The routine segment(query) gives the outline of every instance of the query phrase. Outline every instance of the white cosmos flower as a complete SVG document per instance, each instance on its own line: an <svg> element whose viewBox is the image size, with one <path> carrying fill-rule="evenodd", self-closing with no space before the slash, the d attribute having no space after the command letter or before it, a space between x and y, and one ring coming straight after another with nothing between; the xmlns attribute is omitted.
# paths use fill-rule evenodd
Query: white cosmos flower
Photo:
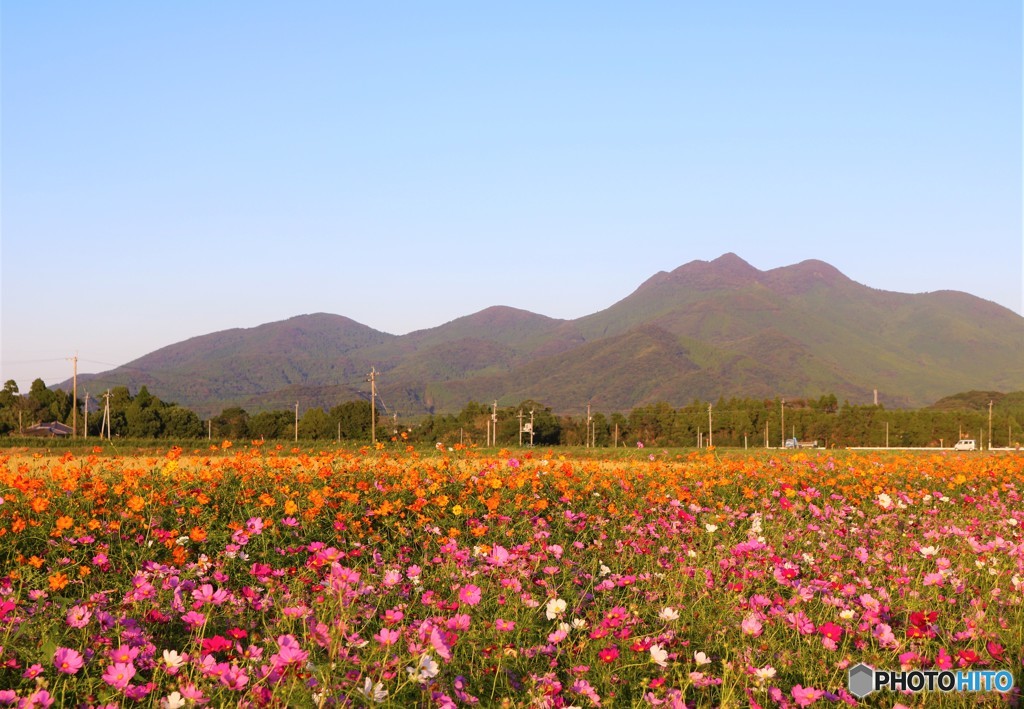
<svg viewBox="0 0 1024 709"><path fill-rule="evenodd" d="M186 705L186 701L178 691L174 691L159 701L161 709L180 709Z"/></svg>
<svg viewBox="0 0 1024 709"><path fill-rule="evenodd" d="M546 605L546 617L550 620L554 620L565 612L567 605L565 600L559 598L549 599Z"/></svg>
<svg viewBox="0 0 1024 709"><path fill-rule="evenodd" d="M439 667L429 654L424 653L420 659L416 667L410 666L405 669L411 677L420 681L424 682L436 676L439 672Z"/></svg>
<svg viewBox="0 0 1024 709"><path fill-rule="evenodd" d="M164 650L162 654L166 666L170 668L179 668L184 664L187 658L186 658L174 650Z"/></svg>
<svg viewBox="0 0 1024 709"><path fill-rule="evenodd" d="M919 553L926 558L931 557L937 555L938 551L937 547L932 546L919 547Z"/></svg>
<svg viewBox="0 0 1024 709"><path fill-rule="evenodd" d="M703 651L696 651L693 656L695 661L698 666L706 665L711 663L711 661Z"/></svg>
<svg viewBox="0 0 1024 709"><path fill-rule="evenodd" d="M388 697L388 690L384 688L381 682L373 683L370 677L365 677L363 686L359 691L366 697L377 703L381 703Z"/></svg>
<svg viewBox="0 0 1024 709"><path fill-rule="evenodd" d="M659 618L665 622L669 622L677 620L680 616L679 612L675 609L671 607L664 607L659 613Z"/></svg>
<svg viewBox="0 0 1024 709"><path fill-rule="evenodd" d="M653 662L661 667L667 667L668 652L659 644L654 644L649 648L650 655Z"/></svg>

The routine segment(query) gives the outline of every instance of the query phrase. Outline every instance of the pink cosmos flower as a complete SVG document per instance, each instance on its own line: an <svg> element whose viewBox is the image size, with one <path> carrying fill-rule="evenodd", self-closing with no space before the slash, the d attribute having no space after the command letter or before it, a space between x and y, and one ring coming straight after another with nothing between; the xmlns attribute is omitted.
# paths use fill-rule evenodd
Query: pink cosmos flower
<svg viewBox="0 0 1024 709"><path fill-rule="evenodd" d="M138 648L122 645L115 649L111 649L107 654L112 663L120 663L127 664L132 662L140 653L140 649Z"/></svg>
<svg viewBox="0 0 1024 709"><path fill-rule="evenodd" d="M549 643L553 644L557 644L563 640L564 640L567 635L566 631L562 629L559 629L549 634L547 639Z"/></svg>
<svg viewBox="0 0 1024 709"><path fill-rule="evenodd" d="M228 597L228 593L223 589L219 589L215 590L211 584L202 584L200 587L192 591L192 596L198 603L203 604L209 603L218 606L225 602Z"/></svg>
<svg viewBox="0 0 1024 709"><path fill-rule="evenodd" d="M798 706L803 707L809 706L823 696L824 692L810 687L805 688L798 684L792 688L791 693Z"/></svg>
<svg viewBox="0 0 1024 709"><path fill-rule="evenodd" d="M83 656L74 649L64 647L60 647L54 652L53 662L58 671L65 674L76 674L82 667L84 663Z"/></svg>
<svg viewBox="0 0 1024 709"><path fill-rule="evenodd" d="M450 630L465 631L469 629L471 624L471 617L467 614L456 614L447 621L446 625Z"/></svg>
<svg viewBox="0 0 1024 709"><path fill-rule="evenodd" d="M102 676L103 681L114 688L123 690L127 687L129 682L136 675L136 670L133 664L129 663L112 663L106 670Z"/></svg>
<svg viewBox="0 0 1024 709"><path fill-rule="evenodd" d="M601 700L595 689L585 680L580 679L575 681L571 687L571 691L577 694L584 696L595 706L600 707L601 705Z"/></svg>
<svg viewBox="0 0 1024 709"><path fill-rule="evenodd" d="M499 618L495 620L495 627L498 631L507 632L514 630L515 625L514 621L509 621Z"/></svg>
<svg viewBox="0 0 1024 709"><path fill-rule="evenodd" d="M389 646L397 642L400 637L400 632L397 630L393 630L386 628L382 628L379 632L373 636L381 645Z"/></svg>
<svg viewBox="0 0 1024 709"><path fill-rule="evenodd" d="M280 650L270 658L272 663L279 668L289 665L300 665L306 661L308 657L308 652L302 649L293 635L282 635L277 638L277 642Z"/></svg>
<svg viewBox="0 0 1024 709"><path fill-rule="evenodd" d="M499 545L495 545L486 560L491 564L497 566L504 566L508 561L510 556L508 550Z"/></svg>
<svg viewBox="0 0 1024 709"><path fill-rule="evenodd" d="M206 617L204 614L194 611L190 611L182 616L181 620L192 629L196 629L202 627L206 622Z"/></svg>
<svg viewBox="0 0 1024 709"><path fill-rule="evenodd" d="M475 606L480 602L482 595L481 589L473 584L466 584L459 590L459 598L460 602L470 606Z"/></svg>
<svg viewBox="0 0 1024 709"><path fill-rule="evenodd" d="M86 626L92 616L91 611L84 605L76 605L70 608L66 616L66 622L68 626L75 628L82 628Z"/></svg>
<svg viewBox="0 0 1024 709"><path fill-rule="evenodd" d="M205 704L209 702L209 700L200 689L193 684L190 683L180 686L180 693L183 698L190 700L197 704Z"/></svg>
<svg viewBox="0 0 1024 709"><path fill-rule="evenodd" d="M239 691L245 688L249 681L249 678L244 669L238 667L232 663L220 677L220 682L229 689Z"/></svg>
<svg viewBox="0 0 1024 709"><path fill-rule="evenodd" d="M29 708L40 707L47 708L52 706L55 701L47 689L41 689L30 694L19 706Z"/></svg>
<svg viewBox="0 0 1024 709"><path fill-rule="evenodd" d="M925 574L922 582L924 586L942 586L944 583L944 576L938 572Z"/></svg>
<svg viewBox="0 0 1024 709"><path fill-rule="evenodd" d="M753 637L759 637L763 631L763 625L759 618L755 615L752 614L745 617L741 624L741 630L744 635L749 635Z"/></svg>

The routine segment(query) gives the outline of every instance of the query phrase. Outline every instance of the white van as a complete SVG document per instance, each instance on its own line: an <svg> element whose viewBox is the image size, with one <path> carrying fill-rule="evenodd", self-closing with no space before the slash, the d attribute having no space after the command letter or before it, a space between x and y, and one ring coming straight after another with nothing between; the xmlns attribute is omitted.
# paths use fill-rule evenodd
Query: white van
<svg viewBox="0 0 1024 709"><path fill-rule="evenodd" d="M953 450L960 451L972 451L977 450L976 441L973 439L961 439L954 445Z"/></svg>

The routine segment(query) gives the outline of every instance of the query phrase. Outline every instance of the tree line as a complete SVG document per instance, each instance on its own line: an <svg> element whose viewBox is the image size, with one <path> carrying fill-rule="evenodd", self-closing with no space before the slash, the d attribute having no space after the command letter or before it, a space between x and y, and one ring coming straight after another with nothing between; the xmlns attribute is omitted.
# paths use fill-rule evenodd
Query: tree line
<svg viewBox="0 0 1024 709"><path fill-rule="evenodd" d="M828 447L867 446L949 446L961 437L980 439L988 446L991 402L991 433L994 446L1015 446L1024 436L1024 393L967 392L949 397L927 408L886 410L883 406L840 404L832 393L813 399L764 399L734 398L708 402L697 400L679 408L663 402L633 408L628 414L593 412L588 420L586 415L558 415L542 403L530 400L492 410L488 405L471 401L458 414L430 414L414 422L381 415L365 400L346 401L328 410L310 407L297 418L294 410L263 411L251 414L240 407L230 407L205 421L190 409L155 397L143 386L133 396L126 386L110 389L110 433L117 438L194 439L337 440L359 442L371 440L371 421L376 418L376 439L484 446L495 414L495 445L513 447L522 443L544 446L635 446L688 447L711 444L721 447L778 447L785 439L794 438ZM0 435L16 435L34 423L55 421L70 424L74 415L70 393L50 389L38 378L24 395L12 379L0 391ZM77 402L79 434L86 425L90 436L99 436L104 417L102 397L86 416L81 401ZM521 429L529 422L533 433Z"/></svg>

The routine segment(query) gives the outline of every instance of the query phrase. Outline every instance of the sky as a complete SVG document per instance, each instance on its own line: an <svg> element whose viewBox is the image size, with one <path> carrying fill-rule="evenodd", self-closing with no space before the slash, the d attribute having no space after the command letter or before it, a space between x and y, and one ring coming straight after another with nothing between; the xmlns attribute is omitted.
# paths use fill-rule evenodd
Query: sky
<svg viewBox="0 0 1024 709"><path fill-rule="evenodd" d="M817 258L873 288L911 293L958 289L1022 312L1022 8L1018 0L958 1L604 2L215 2L3 2L0 18L0 380L14 379L23 392L37 376L50 385L70 377L75 354L80 372L104 371L186 338L318 312L337 313L393 335L433 327L493 305L508 305L559 318L575 318L607 308L659 271L733 252L763 270Z"/></svg>

